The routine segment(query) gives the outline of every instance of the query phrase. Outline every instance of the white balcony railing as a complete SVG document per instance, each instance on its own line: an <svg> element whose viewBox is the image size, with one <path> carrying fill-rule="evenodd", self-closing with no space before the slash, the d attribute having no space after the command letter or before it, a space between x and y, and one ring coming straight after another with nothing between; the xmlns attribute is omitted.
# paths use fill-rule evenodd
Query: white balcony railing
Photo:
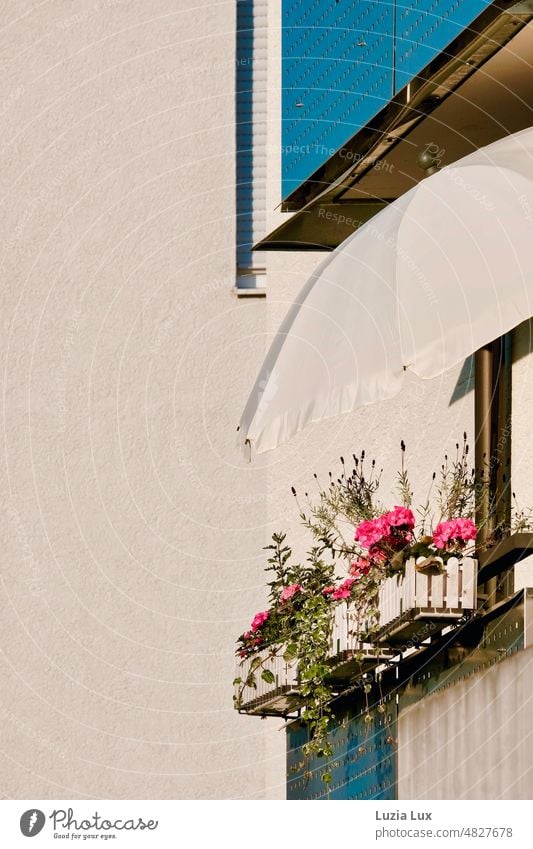
<svg viewBox="0 0 533 849"><path fill-rule="evenodd" d="M405 565L405 574L385 579L379 591L379 619L372 623L360 621L355 606L342 603L335 608L328 662L331 668L331 675L327 678L333 689L397 654L399 641L410 640L410 649L446 625L458 620L476 607L476 590L477 562L471 558L450 558L443 574L428 574L417 571L414 559L410 559ZM268 650L238 664L236 675L242 680L236 687L236 706L244 712L259 714L269 713L286 715L300 705L297 658L289 662L283 660L281 648L276 656L270 658ZM259 657L263 661L253 675L255 686L246 684L254 659ZM266 669L272 673L274 680L268 683L261 678L261 672ZM365 633L373 635L365 640L360 636ZM424 622L433 623L429 628Z"/></svg>
<svg viewBox="0 0 533 849"><path fill-rule="evenodd" d="M242 682L235 686L236 707L248 713L266 713L286 714L297 707L300 701L298 686L298 664L297 659L288 662L283 660L281 648L279 654L272 657L269 649L240 662L237 667L237 676ZM255 686L246 684L252 670L252 664L258 656L262 662L254 671L253 679ZM261 673L265 670L270 671L274 677L274 682L268 683L261 678Z"/></svg>
<svg viewBox="0 0 533 849"><path fill-rule="evenodd" d="M353 604L340 604L335 609L332 633L332 642L329 657L329 662L331 666L331 681L346 679L363 671L369 666L390 657L393 653L389 650L362 639L361 634L365 629L366 623L360 620L359 615Z"/></svg>
<svg viewBox="0 0 533 849"><path fill-rule="evenodd" d="M389 578L381 585L379 593L379 609L378 636L386 641L387 637L404 636L413 631L413 624L422 620L453 622L475 609L477 600L476 590L477 574L477 562L472 558L452 558L447 561L445 569L441 574L429 574L417 571L414 557L407 561L404 574Z"/></svg>
<svg viewBox="0 0 533 849"><path fill-rule="evenodd" d="M281 650L272 658L271 651L266 650L253 657L261 659L261 664L255 668L253 678L255 686L246 684L254 662L254 658L247 659L238 664L236 676L241 679L235 690L237 708L245 712L254 714L271 713L284 715L292 711L300 705L298 670L298 659L288 662L283 659ZM339 682L348 680L385 658L392 655L390 651L362 641L359 636L360 626L356 611L352 605L341 603L335 608L328 662L331 667L331 675L327 678L333 689ZM262 679L261 674L264 669L270 671L275 680L269 683Z"/></svg>

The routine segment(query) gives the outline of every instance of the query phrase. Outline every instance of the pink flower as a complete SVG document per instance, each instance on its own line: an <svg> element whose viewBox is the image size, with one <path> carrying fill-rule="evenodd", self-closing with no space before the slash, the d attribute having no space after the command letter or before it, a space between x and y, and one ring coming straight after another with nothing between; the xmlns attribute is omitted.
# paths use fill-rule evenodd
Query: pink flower
<svg viewBox="0 0 533 849"><path fill-rule="evenodd" d="M255 615L251 624L251 629L254 633L259 630L269 617L269 611L265 611L263 612L259 612Z"/></svg>
<svg viewBox="0 0 533 849"><path fill-rule="evenodd" d="M477 533L477 529L474 523L470 519L460 518L447 521L441 522L434 531L433 538L435 546L439 549L445 549L450 542L455 541L464 542L475 539Z"/></svg>
<svg viewBox="0 0 533 849"><path fill-rule="evenodd" d="M244 633L243 636L244 639L250 639L251 635L252 637L251 631L248 631Z"/></svg>
<svg viewBox="0 0 533 849"><path fill-rule="evenodd" d="M332 599L339 600L346 599L350 597L351 588L356 579L353 577L347 577L343 583L338 586L336 590L332 594Z"/></svg>
<svg viewBox="0 0 533 849"><path fill-rule="evenodd" d="M477 532L477 527L472 520L463 518L459 518L455 520L456 524L456 536L464 541L472 540L476 538Z"/></svg>
<svg viewBox="0 0 533 849"><path fill-rule="evenodd" d="M390 532L390 526L386 521L384 515L376 519L368 520L364 521L357 526L355 533L355 540L359 541L365 548L370 548L374 545L382 541L384 537L388 536Z"/></svg>
<svg viewBox="0 0 533 849"><path fill-rule="evenodd" d="M413 530L415 523L415 517L412 511L408 508L400 506L395 506L393 510L385 514L389 525L393 527L404 527L409 530Z"/></svg>
<svg viewBox="0 0 533 849"><path fill-rule="evenodd" d="M336 588L334 588L336 587L332 585L330 586L323 587L322 594L326 595L326 596L334 593Z"/></svg>
<svg viewBox="0 0 533 849"><path fill-rule="evenodd" d="M350 569L350 574L356 579L360 578L367 575L373 565L371 561L368 557L362 556L356 561L352 562Z"/></svg>
<svg viewBox="0 0 533 849"><path fill-rule="evenodd" d="M410 509L397 505L393 510L383 514L378 518L364 521L357 526L355 533L355 539L368 549L373 557L378 554L379 546L383 544L392 545L394 550L412 540L412 533L415 523L415 516Z"/></svg>
<svg viewBox="0 0 533 849"><path fill-rule="evenodd" d="M283 603L291 599L296 593L300 592L302 588L299 584L294 584L285 587L282 591L280 597L280 603L284 604Z"/></svg>

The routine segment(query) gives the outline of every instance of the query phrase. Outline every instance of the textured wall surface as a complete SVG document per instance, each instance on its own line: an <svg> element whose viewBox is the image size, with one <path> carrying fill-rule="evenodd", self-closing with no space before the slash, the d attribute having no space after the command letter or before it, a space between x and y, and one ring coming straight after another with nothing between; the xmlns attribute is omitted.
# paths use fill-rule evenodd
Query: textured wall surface
<svg viewBox="0 0 533 849"><path fill-rule="evenodd" d="M531 707L533 696L533 680L532 675L533 649L517 653L500 664L461 682L442 693L435 694L400 713L398 725L398 787L400 799L531 799L533 740L531 730Z"/></svg>
<svg viewBox="0 0 533 849"><path fill-rule="evenodd" d="M254 722L232 711L233 640L264 600L261 548L265 541L265 473L260 463L249 467L235 448L235 425L264 347L265 302L238 302L234 297L234 3L161 0L59 0L41 3L15 0L1 4L1 189L0 244L2 268L0 345L3 391L1 487L0 670L0 795L18 798L211 798L270 797L284 794L284 737L277 722Z"/></svg>
<svg viewBox="0 0 533 849"><path fill-rule="evenodd" d="M161 0L49 0L34 6L27 0L2 3L0 31L3 71L0 81L1 160L0 189L2 427L0 621L0 795L15 798L275 798L285 795L284 737L277 722L237 717L230 704L234 638L264 601L261 549L273 529L289 526L296 549L307 546L289 488L310 489L313 470L325 474L339 456L364 447L385 466L384 492L393 486L401 437L407 442L419 495L423 496L433 468L465 429L472 433L472 394L457 392L459 369L427 384L412 380L398 399L311 428L288 445L248 466L235 448L234 428L268 339L319 256L294 254L269 255L269 303L234 300L235 238L234 3ZM279 0L269 3L270 36L268 154L269 228L280 221L280 75ZM523 426L524 451L530 430Z"/></svg>

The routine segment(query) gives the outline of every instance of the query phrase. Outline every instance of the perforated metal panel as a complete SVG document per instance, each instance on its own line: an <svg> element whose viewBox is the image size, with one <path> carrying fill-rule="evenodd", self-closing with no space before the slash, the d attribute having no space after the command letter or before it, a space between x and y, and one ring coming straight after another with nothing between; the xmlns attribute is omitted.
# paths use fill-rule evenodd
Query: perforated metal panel
<svg viewBox="0 0 533 849"><path fill-rule="evenodd" d="M392 56L393 6L388 3L363 0L283 0L283 20L282 101L283 191L284 197L293 190L387 103L392 94Z"/></svg>
<svg viewBox="0 0 533 849"><path fill-rule="evenodd" d="M410 0L410 2L396 2L395 76L395 92L400 90L459 35L470 23L490 5L489 0Z"/></svg>
<svg viewBox="0 0 533 849"><path fill-rule="evenodd" d="M484 0L395 0L376 2L369 0L282 0L282 195L287 197L364 126L417 74L491 3ZM353 162L347 157L347 167Z"/></svg>
<svg viewBox="0 0 533 849"><path fill-rule="evenodd" d="M288 755L287 798L296 800L323 799L341 800L356 799L396 799L396 744L386 740L396 736L396 705L392 699L387 703L387 714L374 713L372 723L365 723L363 715L351 716L345 711L343 721L336 724L330 736L334 751L333 756L328 762L323 758L310 758L308 763L303 763L302 747L307 739L307 729L299 724L290 725L287 731ZM327 790L322 776L326 770L331 774L332 780Z"/></svg>

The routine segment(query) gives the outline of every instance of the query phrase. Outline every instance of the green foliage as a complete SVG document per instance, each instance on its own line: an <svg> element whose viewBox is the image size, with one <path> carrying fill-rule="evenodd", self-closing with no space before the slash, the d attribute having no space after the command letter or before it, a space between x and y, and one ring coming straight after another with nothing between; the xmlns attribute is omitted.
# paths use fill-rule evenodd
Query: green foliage
<svg viewBox="0 0 533 849"><path fill-rule="evenodd" d="M321 590L335 579L333 564L327 562L321 557L325 546L317 546L312 548L305 563L292 563L290 548L285 543L285 534L273 534L272 543L265 548L269 553L266 570L273 575L269 583L270 616L261 629L261 641L250 664L250 670L245 680L237 678L238 693L235 698L238 707L242 701L243 689L256 686L256 674L269 684L275 683L275 676L268 667L273 658L281 654L287 662L297 659L301 694L304 703L303 716L308 725L310 738L304 754L321 754L328 756L332 750L326 737L331 711L329 704L330 692L324 681L330 669L327 662L331 642L332 616L332 602ZM281 602L280 597L284 588L297 585L301 588L291 599ZM243 635L240 640L239 652L246 651L247 642Z"/></svg>
<svg viewBox="0 0 533 849"><path fill-rule="evenodd" d="M328 485L324 487L318 482L318 475L313 475L318 485L318 497L315 503L308 502L306 509L299 509L302 522L311 532L314 538L335 556L340 555L346 557L352 556L356 551L353 541L353 527L363 521L376 517L384 510L375 496L380 484L381 472L376 470L376 463L372 459L368 473L364 450L359 457L352 455L353 466L350 472L347 471L344 458L340 457L341 465L340 475L335 478L330 471Z"/></svg>
<svg viewBox="0 0 533 849"><path fill-rule="evenodd" d="M462 445L456 443L456 457L450 460L446 454L440 470L440 478L437 488L437 501L440 512L438 521L451 519L458 516L468 518L472 518L474 514L476 486L475 473L469 464L469 447L466 433L464 433Z"/></svg>

